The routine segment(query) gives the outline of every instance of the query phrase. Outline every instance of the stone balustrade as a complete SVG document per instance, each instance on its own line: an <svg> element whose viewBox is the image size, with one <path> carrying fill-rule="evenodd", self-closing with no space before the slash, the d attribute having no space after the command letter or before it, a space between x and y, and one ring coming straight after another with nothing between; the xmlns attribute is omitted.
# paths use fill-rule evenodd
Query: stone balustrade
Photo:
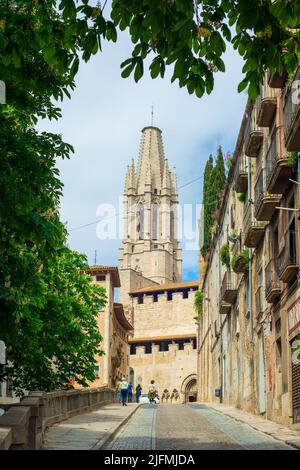
<svg viewBox="0 0 300 470"><path fill-rule="evenodd" d="M105 387L100 388L76 389L66 391L61 390L50 392L30 392L28 396L23 397L19 403L0 405L6 411L0 418L0 450L41 449L44 434L47 428L56 423L64 420L81 413L92 410L105 404L115 402L117 399L115 390Z"/></svg>

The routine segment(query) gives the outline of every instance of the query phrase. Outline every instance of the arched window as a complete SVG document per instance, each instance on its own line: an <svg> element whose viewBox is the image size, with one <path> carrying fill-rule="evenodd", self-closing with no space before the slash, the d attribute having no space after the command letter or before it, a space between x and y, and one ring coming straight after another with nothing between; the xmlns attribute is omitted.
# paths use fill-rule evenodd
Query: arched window
<svg viewBox="0 0 300 470"><path fill-rule="evenodd" d="M157 240L158 236L158 208L157 204L153 204L152 207L152 240Z"/></svg>
<svg viewBox="0 0 300 470"><path fill-rule="evenodd" d="M144 239L144 207L142 203L139 203L138 206L138 220L137 229L139 241Z"/></svg>

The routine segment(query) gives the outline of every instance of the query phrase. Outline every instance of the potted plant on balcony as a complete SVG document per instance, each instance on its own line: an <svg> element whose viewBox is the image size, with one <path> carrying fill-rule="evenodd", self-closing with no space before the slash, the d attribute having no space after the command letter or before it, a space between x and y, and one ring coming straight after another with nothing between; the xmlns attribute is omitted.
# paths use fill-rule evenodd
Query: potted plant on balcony
<svg viewBox="0 0 300 470"><path fill-rule="evenodd" d="M288 152L287 157L287 161L290 166L296 166L298 159L298 152L294 151L290 152Z"/></svg>
<svg viewBox="0 0 300 470"><path fill-rule="evenodd" d="M231 262L231 266L234 272L239 273L243 273L247 272L249 264L249 251L250 250L247 249L243 250L235 256L233 258Z"/></svg>
<svg viewBox="0 0 300 470"><path fill-rule="evenodd" d="M226 266L229 270L230 266L230 250L229 243L227 243L223 245L220 250L220 257L222 264Z"/></svg>

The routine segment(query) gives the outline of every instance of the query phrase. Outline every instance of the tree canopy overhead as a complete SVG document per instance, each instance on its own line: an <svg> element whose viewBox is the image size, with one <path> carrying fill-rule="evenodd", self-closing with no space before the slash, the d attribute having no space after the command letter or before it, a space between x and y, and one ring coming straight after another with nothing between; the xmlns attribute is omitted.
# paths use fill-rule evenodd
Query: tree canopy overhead
<svg viewBox="0 0 300 470"><path fill-rule="evenodd" d="M239 92L248 87L250 97L254 98L258 93L264 71L293 73L300 55L300 34L296 28L300 23L300 5L299 1L274 0L113 0L111 5L104 4L103 10L95 1L83 0L48 0L44 2L34 0L4 1L0 1L0 26L1 78L9 85L8 96L15 102L19 99L18 86L24 83L24 75L31 79L27 91L43 92L57 98L69 93L68 86L73 86L72 81L78 69L80 54L85 61L100 50L103 40L118 41L117 29L129 31L133 46L132 55L122 63L122 76L127 78L132 72L137 82L144 74L144 62L147 57L151 58L150 71L152 78L163 77L167 66L173 67L172 81L178 80L180 86L200 97L213 90L215 73L226 70L223 58L226 48L226 43L230 42L244 60L244 77L239 86ZM43 76L35 77L34 72L36 61L43 65ZM41 99L40 110L46 112L46 103ZM28 96L23 105L31 105ZM59 77L68 78L59 83ZM58 110L51 110L55 115Z"/></svg>

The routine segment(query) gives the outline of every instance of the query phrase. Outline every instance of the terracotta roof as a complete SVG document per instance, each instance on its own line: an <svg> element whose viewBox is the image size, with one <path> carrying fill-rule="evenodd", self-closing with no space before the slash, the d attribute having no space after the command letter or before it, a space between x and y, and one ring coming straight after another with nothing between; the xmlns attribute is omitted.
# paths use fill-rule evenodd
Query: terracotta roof
<svg viewBox="0 0 300 470"><path fill-rule="evenodd" d="M150 286L135 290L130 292L130 295L135 294L139 294L143 293L160 292L172 290L183 290L187 288L194 287L199 287L199 280L195 280L193 281L184 282L180 283L164 284L152 286Z"/></svg>
<svg viewBox="0 0 300 470"><path fill-rule="evenodd" d="M128 331L132 331L133 330L133 326L129 323L124 313L123 305L118 303L114 303L114 313L117 320L124 329Z"/></svg>
<svg viewBox="0 0 300 470"><path fill-rule="evenodd" d="M84 271L87 273L93 275L110 273L112 275L113 287L119 287L121 286L120 281L118 269L117 267L100 265L93 265L89 267L90 268Z"/></svg>
<svg viewBox="0 0 300 470"><path fill-rule="evenodd" d="M129 343L144 342L149 341L156 342L154 341L172 340L187 339L191 338L192 339L196 338L197 334L195 333L191 333L189 334L173 335L163 336L159 336L139 337L134 337L129 340Z"/></svg>

